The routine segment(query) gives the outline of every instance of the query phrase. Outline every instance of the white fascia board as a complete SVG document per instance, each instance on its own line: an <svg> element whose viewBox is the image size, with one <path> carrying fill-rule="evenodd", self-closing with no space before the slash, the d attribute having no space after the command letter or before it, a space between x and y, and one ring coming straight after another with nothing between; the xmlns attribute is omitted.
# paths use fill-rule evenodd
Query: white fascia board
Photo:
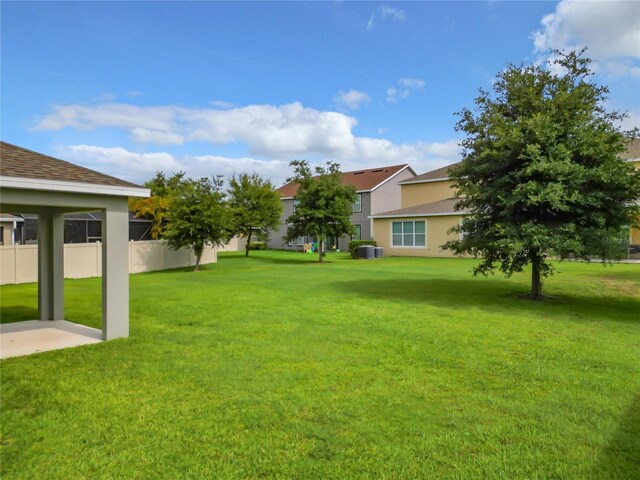
<svg viewBox="0 0 640 480"><path fill-rule="evenodd" d="M402 182L401 185L411 184L426 183L436 182L450 180L450 178L448 177L442 177L440 178L431 179L423 180L419 180L413 181L410 179L407 180Z"/></svg>
<svg viewBox="0 0 640 480"><path fill-rule="evenodd" d="M399 218L427 217L440 216L458 216L465 215L465 212L444 212L440 213L432 213L410 214L404 214L382 215L376 215L368 216L369 219Z"/></svg>
<svg viewBox="0 0 640 480"><path fill-rule="evenodd" d="M288 196L290 197L282 197L279 199L284 200L290 200L296 198L292 196Z"/></svg>
<svg viewBox="0 0 640 480"><path fill-rule="evenodd" d="M25 189L76 193L130 197L150 197L150 188L116 186L66 181L27 178L23 177L12 177L0 176L0 188L6 188Z"/></svg>
<svg viewBox="0 0 640 480"><path fill-rule="evenodd" d="M408 168L415 173L416 173L411 167L411 166L407 164L407 165L391 176L384 180L379 184L369 190L358 191L357 193L364 192L374 191L375 190L398 175L402 172Z"/></svg>
<svg viewBox="0 0 640 480"><path fill-rule="evenodd" d="M637 158L632 158L624 160L627 162L640 162L640 157L635 157Z"/></svg>

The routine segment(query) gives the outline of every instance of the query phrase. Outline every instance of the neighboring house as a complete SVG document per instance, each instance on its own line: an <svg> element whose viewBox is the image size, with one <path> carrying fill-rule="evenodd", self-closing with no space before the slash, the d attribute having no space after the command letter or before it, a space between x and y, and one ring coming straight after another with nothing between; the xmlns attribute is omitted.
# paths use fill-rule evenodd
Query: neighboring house
<svg viewBox="0 0 640 480"><path fill-rule="evenodd" d="M347 250L350 239L359 239L368 240L372 239L370 215L401 207L399 182L415 177L416 173L408 164L397 165L342 173L342 184L355 186L357 197L353 207L353 213L350 217L357 233L351 238L347 237L327 239L326 250L336 249ZM278 189L283 207L283 211L278 230L272 233L271 238L268 243L268 248L298 250L302 248L303 244L312 242L316 239L301 236L297 241L287 243L282 240L287 231L286 219L293 213L298 184L294 182L290 182Z"/></svg>
<svg viewBox="0 0 640 480"><path fill-rule="evenodd" d="M0 213L0 245L14 245L20 241L23 223L24 221L22 217L14 215Z"/></svg>
<svg viewBox="0 0 640 480"><path fill-rule="evenodd" d="M384 247L385 255L439 257L455 257L451 251L441 249L441 245L455 236L448 233L451 227L460 223L465 211L454 211L455 193L448 175L449 169L458 164L455 163L400 182L401 192L401 208L371 215L374 241L380 246ZM623 160L633 163L634 167L640 170L640 139L636 138L630 141L627 151L620 156ZM640 227L631 225L629 229L630 258L640 258ZM640 218L635 222L640 225Z"/></svg>
<svg viewBox="0 0 640 480"><path fill-rule="evenodd" d="M97 211L96 212L80 213L69 213L64 215L64 243L90 243L98 241L102 241L102 219L101 212ZM15 243L22 244L37 244L38 220L37 214L22 214L18 216L23 224L18 229L15 236ZM141 241L144 240L151 240L150 231L152 223L150 220L136 217L133 212L129 212L129 240Z"/></svg>
<svg viewBox="0 0 640 480"><path fill-rule="evenodd" d="M439 247L453 237L447 233L451 227L461 222L463 212L454 212L455 194L448 176L449 169L457 163L398 182L401 189L401 208L371 215L374 241L384 249L385 255L408 256L447 257L453 256L450 251L443 250Z"/></svg>
<svg viewBox="0 0 640 480"><path fill-rule="evenodd" d="M640 258L640 215L636 220L636 225L629 226L629 230L630 258ZM626 152L621 155L621 158L630 163L638 170L640 170L640 138L634 138L630 142Z"/></svg>

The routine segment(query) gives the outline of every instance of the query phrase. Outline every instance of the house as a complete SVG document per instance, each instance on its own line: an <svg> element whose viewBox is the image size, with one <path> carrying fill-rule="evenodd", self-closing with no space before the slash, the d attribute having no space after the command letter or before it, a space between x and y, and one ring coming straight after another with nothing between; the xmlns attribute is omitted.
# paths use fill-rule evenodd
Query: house
<svg viewBox="0 0 640 480"><path fill-rule="evenodd" d="M24 219L20 216L0 213L0 245L13 245L19 242L20 234L24 221Z"/></svg>
<svg viewBox="0 0 640 480"><path fill-rule="evenodd" d="M448 176L449 169L458 164L453 164L398 182L401 189L401 204L400 208L371 215L373 236L379 246L384 248L385 255L405 256L450 257L452 253L439 247L453 237L447 232L451 227L460 223L464 212L454 211L455 194Z"/></svg>
<svg viewBox="0 0 640 480"><path fill-rule="evenodd" d="M347 250L349 241L353 239L372 240L370 221L369 217L373 214L401 207L399 182L415 177L416 172L407 164L366 169L342 173L342 184L355 186L357 196L353 206L353 212L351 216L351 223L355 226L356 233L352 238L346 237L338 239L333 238L327 239L326 250L336 249ZM281 239L286 235L287 229L286 219L293 214L298 186L297 182L289 182L278 189L283 207L283 211L278 230L272 234L271 238L267 244L268 248L296 250L301 249L303 244L314 241L314 239L301 237L295 242L286 243Z"/></svg>
<svg viewBox="0 0 640 480"><path fill-rule="evenodd" d="M440 248L445 242L454 238L448 231L454 226L460 223L465 211L454 211L455 199L455 192L448 174L450 168L458 164L456 163L398 182L401 189L401 208L371 215L372 225L372 234L378 245L383 247L386 255L406 256L449 257L456 256L451 252ZM629 258L640 258L640 217L636 225L629 226ZM626 151L620 157L625 161L630 162L640 170L640 138L635 138L630 141Z"/></svg>
<svg viewBox="0 0 640 480"><path fill-rule="evenodd" d="M630 258L640 258L640 215L636 220L636 225L629 225L629 244L630 248L629 253ZM629 143L626 151L621 156L622 159L630 163L638 170L640 170L640 138L633 138ZM640 204L640 199L637 200Z"/></svg>

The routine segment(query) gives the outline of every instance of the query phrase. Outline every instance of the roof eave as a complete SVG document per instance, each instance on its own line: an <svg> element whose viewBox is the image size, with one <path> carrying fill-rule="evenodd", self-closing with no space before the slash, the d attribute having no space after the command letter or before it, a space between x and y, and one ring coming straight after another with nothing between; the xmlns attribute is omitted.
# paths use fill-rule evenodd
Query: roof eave
<svg viewBox="0 0 640 480"><path fill-rule="evenodd" d="M414 174L415 175L416 173L414 169L408 164L405 165L405 166L396 172L392 175L388 177L377 185L372 188L368 190L357 191L359 192L357 193L364 192L372 192L386 183L398 175L402 172L407 169L411 170Z"/></svg>
<svg viewBox="0 0 640 480"><path fill-rule="evenodd" d="M441 177L439 178L430 179L414 180L410 179L400 182L398 182L402 185L410 184L429 183L434 182L445 181L450 180L450 177Z"/></svg>
<svg viewBox="0 0 640 480"><path fill-rule="evenodd" d="M0 176L0 188L6 188L25 189L77 193L100 195L106 195L128 197L150 197L150 189L141 187L127 186L120 186L56 180L27 178L28 177L18 177Z"/></svg>
<svg viewBox="0 0 640 480"><path fill-rule="evenodd" d="M439 212L435 213L411 213L407 214L373 215L367 217L370 219L398 218L430 217L437 216L456 216L465 215L467 212Z"/></svg>

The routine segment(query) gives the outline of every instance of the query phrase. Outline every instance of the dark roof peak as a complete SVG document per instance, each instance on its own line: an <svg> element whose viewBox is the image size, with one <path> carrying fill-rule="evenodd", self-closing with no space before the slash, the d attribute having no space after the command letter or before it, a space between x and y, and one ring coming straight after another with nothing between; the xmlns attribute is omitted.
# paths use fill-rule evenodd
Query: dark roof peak
<svg viewBox="0 0 640 480"><path fill-rule="evenodd" d="M5 142L0 140L0 176L25 178L56 181L84 183L122 187L129 187L140 188L138 185L53 157Z"/></svg>
<svg viewBox="0 0 640 480"><path fill-rule="evenodd" d="M352 185L359 191L371 191L403 170L407 168L414 172L408 164L397 165L356 170L342 173L342 183L346 185ZM277 189L282 197L292 197L296 195L298 189L298 185L294 180Z"/></svg>

